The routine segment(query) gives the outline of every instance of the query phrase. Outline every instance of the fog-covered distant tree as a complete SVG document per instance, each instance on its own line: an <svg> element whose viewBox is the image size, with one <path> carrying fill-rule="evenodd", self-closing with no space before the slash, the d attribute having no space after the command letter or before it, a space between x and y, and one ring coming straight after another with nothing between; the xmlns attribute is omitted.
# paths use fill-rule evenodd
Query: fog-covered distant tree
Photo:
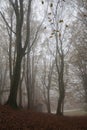
<svg viewBox="0 0 87 130"><path fill-rule="evenodd" d="M6 83L7 81L6 82L7 78L8 66L8 62L6 61L7 62L6 64L4 60L4 65L2 69L2 67L3 63L1 59L0 68L0 104L4 103L3 102L3 95L7 93L5 92L8 92L9 91L8 86Z"/></svg>
<svg viewBox="0 0 87 130"><path fill-rule="evenodd" d="M43 62L44 63L43 67L44 65L43 70L43 72L41 73L43 73L41 77L42 89L43 96L44 100L43 98L45 104L46 104L48 114L49 113L51 113L51 98L50 100L51 94L50 92L52 88L52 75L54 67L54 61L52 61L50 60L48 64L46 57Z"/></svg>
<svg viewBox="0 0 87 130"><path fill-rule="evenodd" d="M77 9L77 15L76 19L77 18L75 22L73 24L71 29L72 35L71 41L73 46L73 54L71 59L73 59L72 61L74 65L77 69L77 72L82 82L83 87L85 95L85 101L87 104L87 1L81 0L80 1L76 1L78 2Z"/></svg>
<svg viewBox="0 0 87 130"><path fill-rule="evenodd" d="M58 82L57 87L58 85L58 91L59 95L58 99L57 112L56 111L57 115L59 115L63 114L64 103L65 93L64 75L64 71L65 67L64 68L65 62L65 58L68 48L67 44L64 39L65 39L65 34L68 27L68 25L63 22L65 22L63 18L64 16L63 17L64 13L64 6L65 2L63 1L60 2L59 0L58 1L50 3L50 8L51 8L49 13L47 14L49 15L48 19L50 23L51 29L51 34L49 38L52 39L53 44L54 42L55 50L54 48L55 52L52 53L54 53L53 56L55 60L56 69L57 73L57 78ZM66 47L66 52L65 50Z"/></svg>
<svg viewBox="0 0 87 130"><path fill-rule="evenodd" d="M2 104L5 100L4 96L6 95L7 96L8 91L9 93L9 87L8 89L9 85L9 81L8 70L9 61L8 63L8 39L7 41L8 37L8 36L6 32L5 33L6 29L6 26L3 26L3 20L0 16L0 33L1 31L0 36L0 103Z"/></svg>

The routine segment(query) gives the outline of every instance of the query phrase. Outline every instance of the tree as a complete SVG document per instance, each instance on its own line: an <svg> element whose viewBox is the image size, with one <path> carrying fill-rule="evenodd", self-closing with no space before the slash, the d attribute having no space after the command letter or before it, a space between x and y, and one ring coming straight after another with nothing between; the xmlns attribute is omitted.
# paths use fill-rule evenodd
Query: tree
<svg viewBox="0 0 87 130"><path fill-rule="evenodd" d="M50 63L47 63L47 59L44 59L43 63L44 61L44 64L43 73L41 77L42 86L43 86L42 92L44 97L44 101L46 105L48 113L51 113L51 106L50 95L50 91L52 86L51 85L52 79L52 75L54 67L54 61L50 61ZM51 62L52 62L52 63L51 64Z"/></svg>
<svg viewBox="0 0 87 130"><path fill-rule="evenodd" d="M56 68L57 72L58 88L59 95L58 100L57 110L56 114L59 115L63 114L64 102L65 92L64 77L64 68L65 56L66 54L64 49L65 47L64 42L64 38L65 32L67 28L67 26L62 24L64 23L64 20L62 19L63 11L63 5L61 6L59 5L63 3L58 1L54 4L56 4L54 9L50 9L53 11L50 14L54 15L52 17L51 15L50 21L49 21L51 25L52 31L50 38L54 38L55 42L55 51L54 55Z"/></svg>
<svg viewBox="0 0 87 130"><path fill-rule="evenodd" d="M85 1L77 1L78 5L77 3L77 15L76 19L77 18L75 22L74 21L72 28L74 29L70 32L72 32L72 36L71 40L73 47L72 60L73 65L77 68L77 71L78 75L82 82L84 93L85 101L87 104L87 79L86 81L87 77L87 19L86 15L87 7L87 2Z"/></svg>
<svg viewBox="0 0 87 130"><path fill-rule="evenodd" d="M31 4L32 0L28 0L27 7L27 13L24 13L24 0L21 0L17 1L19 0L12 1L14 0L9 0L9 3L10 5L13 9L13 11L15 15L15 32L14 30L15 35L16 51L17 49L16 54L15 64L13 70L13 74L11 78L10 90L10 94L6 103L7 104L11 105L13 107L17 107L17 100L16 102L18 89L20 79L21 69L21 63L26 51L26 49L29 43L30 37L30 18L31 8ZM24 22L24 18L26 14L26 39L24 43L23 44L22 37L22 31ZM13 34L13 31L11 27L10 27L8 22L6 20L3 14L1 13L3 12L0 12L6 24L12 32Z"/></svg>
<svg viewBox="0 0 87 130"><path fill-rule="evenodd" d="M3 96L4 92L8 92L9 90L7 88L5 88L5 85L6 85L6 79L7 79L7 71L8 71L8 62L6 61L7 63L4 63L4 64L7 64L4 66L3 70L2 70L1 64L0 64L0 104L2 104L2 96ZM5 62L5 61L4 61ZM2 64L3 64L3 63Z"/></svg>

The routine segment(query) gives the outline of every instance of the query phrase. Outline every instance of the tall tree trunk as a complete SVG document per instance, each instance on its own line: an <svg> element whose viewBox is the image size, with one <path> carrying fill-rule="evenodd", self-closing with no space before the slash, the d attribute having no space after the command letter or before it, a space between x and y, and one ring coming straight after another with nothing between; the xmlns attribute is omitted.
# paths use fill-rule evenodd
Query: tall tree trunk
<svg viewBox="0 0 87 130"><path fill-rule="evenodd" d="M63 94L61 94L59 95L58 104L57 111L57 115L63 115L63 108L64 102L64 98Z"/></svg>
<svg viewBox="0 0 87 130"><path fill-rule="evenodd" d="M19 88L19 107L22 107L22 83L20 79Z"/></svg>
<svg viewBox="0 0 87 130"><path fill-rule="evenodd" d="M14 66L13 73L12 70L12 64L11 62L9 66L10 70L10 75L12 74L10 86L10 93L8 99L6 103L7 104L11 105L13 107L17 107L17 100L16 102L18 89L20 78L21 70L21 66L22 58L25 56L26 50L28 46L30 39L30 18L31 8L31 4L32 0L28 0L27 3L28 4L27 7L27 11L28 12L24 13L24 0L18 0L12 1L14 0L9 0L11 6L12 6L14 14L15 14L15 26L16 24L15 29L16 29L15 32L15 41L16 47L15 45L16 49L15 47L16 51L16 56L15 61L16 61ZM25 23L24 21L24 17L26 17L26 32L25 34L26 38L24 44L23 43L22 37L23 25ZM7 25L9 29L13 32L12 30L12 26L10 29L8 25L9 25L8 22L6 25ZM11 60L11 51L10 53L9 56L10 54L9 60ZM6 24L5 18L3 16L2 14L2 16L4 19L4 20ZM11 38L10 40L12 41L12 37L10 34ZM31 48L29 48L29 52L27 53L29 53ZM11 45L10 48L8 49L11 49Z"/></svg>
<svg viewBox="0 0 87 130"><path fill-rule="evenodd" d="M24 57L22 70L21 76L22 75L20 78L19 87L19 107L22 107L22 93L23 89L22 91L22 85L25 74L25 57Z"/></svg>
<svg viewBox="0 0 87 130"><path fill-rule="evenodd" d="M10 94L6 104L10 105L15 108L17 107L17 101L16 101L18 89L20 79L21 67L22 57L18 56L17 57L16 64L15 65L13 74L12 79L10 90Z"/></svg>

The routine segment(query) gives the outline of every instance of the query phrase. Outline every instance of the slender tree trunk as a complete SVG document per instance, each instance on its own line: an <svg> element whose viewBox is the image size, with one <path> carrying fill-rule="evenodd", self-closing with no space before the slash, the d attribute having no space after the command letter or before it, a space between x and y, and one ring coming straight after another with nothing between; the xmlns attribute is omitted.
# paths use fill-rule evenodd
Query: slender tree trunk
<svg viewBox="0 0 87 130"><path fill-rule="evenodd" d="M3 83L2 78L2 69L0 72L0 104L2 104L2 83L3 85L2 81Z"/></svg>
<svg viewBox="0 0 87 130"><path fill-rule="evenodd" d="M49 92L47 92L48 104L47 102L48 113L51 113L50 104L50 94L49 90L50 92L49 88L47 91Z"/></svg>
<svg viewBox="0 0 87 130"><path fill-rule="evenodd" d="M31 106L31 70L30 59L30 55L28 52L27 56L27 73L26 71L27 75L27 79L26 81L27 93L28 103L28 107L30 110ZM31 44L28 44L28 51L29 53L29 45Z"/></svg>
<svg viewBox="0 0 87 130"><path fill-rule="evenodd" d="M87 103L87 74L84 74L84 76L82 76L83 88L84 86L85 94L85 103Z"/></svg>
<svg viewBox="0 0 87 130"><path fill-rule="evenodd" d="M64 101L65 93L64 84L62 80L62 83L59 83L59 92L60 90L59 95L58 103L57 110L57 115L63 115L63 111Z"/></svg>

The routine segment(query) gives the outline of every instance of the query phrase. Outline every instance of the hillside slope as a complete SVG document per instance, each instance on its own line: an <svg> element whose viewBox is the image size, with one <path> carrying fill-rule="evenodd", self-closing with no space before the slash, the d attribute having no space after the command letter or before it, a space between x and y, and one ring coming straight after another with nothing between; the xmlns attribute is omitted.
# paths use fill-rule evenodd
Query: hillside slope
<svg viewBox="0 0 87 130"><path fill-rule="evenodd" d="M8 106L3 105L5 106L0 106L0 130L87 130L87 116L83 116L75 117L77 116L72 117L64 116L57 116L53 114L39 113L28 110L14 110ZM58 129L59 128L61 129Z"/></svg>

